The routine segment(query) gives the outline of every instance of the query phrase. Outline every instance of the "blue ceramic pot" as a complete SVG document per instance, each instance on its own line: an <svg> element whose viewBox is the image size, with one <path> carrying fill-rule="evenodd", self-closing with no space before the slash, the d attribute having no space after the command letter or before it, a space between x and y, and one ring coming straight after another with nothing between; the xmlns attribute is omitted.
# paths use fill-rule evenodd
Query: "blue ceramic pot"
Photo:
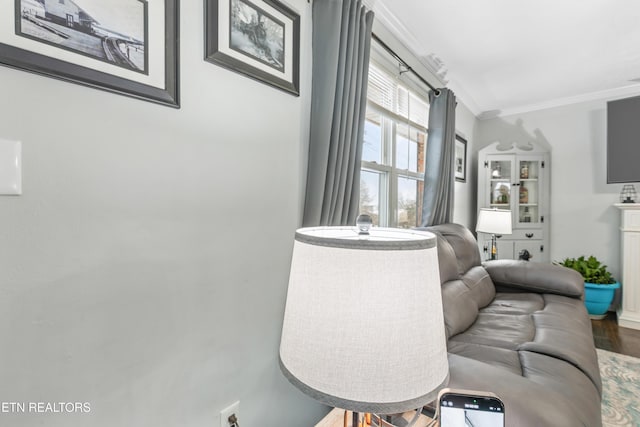
<svg viewBox="0 0 640 427"><path fill-rule="evenodd" d="M585 282L585 303L588 313L593 316L600 316L604 317L613 299L615 290L620 287L620 283L617 282L613 284L596 284Z"/></svg>

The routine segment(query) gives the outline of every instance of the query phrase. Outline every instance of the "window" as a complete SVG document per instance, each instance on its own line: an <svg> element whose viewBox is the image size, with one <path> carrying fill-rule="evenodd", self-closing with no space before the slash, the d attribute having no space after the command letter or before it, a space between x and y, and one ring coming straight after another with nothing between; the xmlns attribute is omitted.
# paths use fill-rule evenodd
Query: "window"
<svg viewBox="0 0 640 427"><path fill-rule="evenodd" d="M421 210L425 163L426 140L428 117L428 103L425 96L420 94L379 65L370 62L367 108L362 159L360 189L360 213L365 213L371 216L375 225L408 228L419 225L418 214Z"/></svg>

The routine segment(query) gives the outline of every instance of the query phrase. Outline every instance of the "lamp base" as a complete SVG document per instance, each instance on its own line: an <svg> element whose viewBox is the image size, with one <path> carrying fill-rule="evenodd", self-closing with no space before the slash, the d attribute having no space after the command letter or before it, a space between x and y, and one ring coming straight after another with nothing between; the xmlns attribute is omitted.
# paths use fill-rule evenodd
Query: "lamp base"
<svg viewBox="0 0 640 427"><path fill-rule="evenodd" d="M351 417L349 415L349 411L344 410L344 427L411 427L416 426L418 421L420 420L419 426L433 426L437 418L433 416L427 417L422 415L422 407L416 410L411 419L411 412L393 415L379 415L367 413L363 414L355 412L351 413ZM351 422L348 421L351 418Z"/></svg>
<svg viewBox="0 0 640 427"><path fill-rule="evenodd" d="M488 260L497 260L498 258L497 238L495 234L492 234L491 241L491 245L490 252Z"/></svg>

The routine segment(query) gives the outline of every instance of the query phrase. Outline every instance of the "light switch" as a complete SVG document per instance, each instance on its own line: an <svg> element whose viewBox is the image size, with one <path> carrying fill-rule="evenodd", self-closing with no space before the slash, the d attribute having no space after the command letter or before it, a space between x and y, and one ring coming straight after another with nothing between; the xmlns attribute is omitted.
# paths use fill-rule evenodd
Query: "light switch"
<svg viewBox="0 0 640 427"><path fill-rule="evenodd" d="M18 195L22 194L22 178L21 141L12 141L0 139L0 195Z"/></svg>

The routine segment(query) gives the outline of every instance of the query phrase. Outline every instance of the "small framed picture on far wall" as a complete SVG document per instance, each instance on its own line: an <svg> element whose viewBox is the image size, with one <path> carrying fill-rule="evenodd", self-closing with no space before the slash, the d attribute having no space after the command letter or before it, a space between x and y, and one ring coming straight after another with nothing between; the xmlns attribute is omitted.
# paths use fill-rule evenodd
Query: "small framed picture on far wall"
<svg viewBox="0 0 640 427"><path fill-rule="evenodd" d="M454 165L455 169L455 180L459 182L466 182L466 172L467 168L466 164L467 152L467 141L459 135L456 135L455 146L455 161Z"/></svg>

